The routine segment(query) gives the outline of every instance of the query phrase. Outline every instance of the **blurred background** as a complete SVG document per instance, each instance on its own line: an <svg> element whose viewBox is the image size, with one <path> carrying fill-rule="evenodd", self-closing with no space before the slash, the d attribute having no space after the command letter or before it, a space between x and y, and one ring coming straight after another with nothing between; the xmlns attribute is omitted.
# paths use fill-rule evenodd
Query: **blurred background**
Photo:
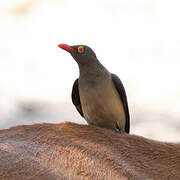
<svg viewBox="0 0 180 180"><path fill-rule="evenodd" d="M176 0L83 0L0 0L0 128L7 128L16 125L29 124L42 122L57 123L65 121L71 121L79 123L86 124L85 120L81 118L79 114L71 102L71 91L73 82L78 76L78 66L68 53L58 48L57 45L61 43L65 43L70 45L83 44L90 46L95 51L98 58L110 71L117 74L121 79L125 87L128 98L131 118L131 133L158 140L179 142L180 132L180 31L180 1Z"/></svg>

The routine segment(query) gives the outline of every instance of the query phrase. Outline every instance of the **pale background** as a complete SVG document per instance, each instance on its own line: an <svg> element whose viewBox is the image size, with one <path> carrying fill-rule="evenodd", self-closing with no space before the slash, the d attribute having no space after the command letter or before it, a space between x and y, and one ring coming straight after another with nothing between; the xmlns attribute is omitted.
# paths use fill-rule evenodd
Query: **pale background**
<svg viewBox="0 0 180 180"><path fill-rule="evenodd" d="M56 46L60 43L66 43L70 45L81 44L86 44L93 48L99 59L106 67L110 71L117 74L123 82L127 93L131 117L131 133L159 140L168 141L179 141L180 133L180 24L180 0L61 0L0 0L0 128L7 128L15 125L30 124L40 122L53 122L72 121L85 124L85 122L77 112L71 102L71 90L73 82L78 76L78 66L72 58L67 52L61 50Z"/></svg>

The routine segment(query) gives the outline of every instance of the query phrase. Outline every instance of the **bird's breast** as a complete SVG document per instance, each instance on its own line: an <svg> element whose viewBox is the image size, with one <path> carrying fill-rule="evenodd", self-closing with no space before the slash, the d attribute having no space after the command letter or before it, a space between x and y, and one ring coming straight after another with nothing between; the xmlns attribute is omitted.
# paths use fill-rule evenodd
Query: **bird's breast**
<svg viewBox="0 0 180 180"><path fill-rule="evenodd" d="M80 86L80 97L83 113L88 123L104 127L110 128L114 128L116 122L122 126L121 129L124 129L125 123L125 115L123 105L121 101L120 97L114 86L112 81L107 81L104 83L98 84L92 88L81 88Z"/></svg>

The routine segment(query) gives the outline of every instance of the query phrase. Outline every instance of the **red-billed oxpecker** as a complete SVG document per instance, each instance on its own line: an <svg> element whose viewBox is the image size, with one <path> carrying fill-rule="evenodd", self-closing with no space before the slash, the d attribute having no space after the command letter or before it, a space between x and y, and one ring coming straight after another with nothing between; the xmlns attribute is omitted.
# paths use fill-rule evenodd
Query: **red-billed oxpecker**
<svg viewBox="0 0 180 180"><path fill-rule="evenodd" d="M94 125L107 128L114 129L120 132L124 131L129 133L130 125L130 119L127 98L125 90L123 85L121 81L117 75L111 73L100 63L95 54L93 50L89 47L85 45L80 45L70 46L66 44L59 44L58 46L64 50L70 53L77 63L79 67L79 71L80 73L79 78L75 80L72 90L72 101L78 111L82 117L84 117L88 124Z"/></svg>

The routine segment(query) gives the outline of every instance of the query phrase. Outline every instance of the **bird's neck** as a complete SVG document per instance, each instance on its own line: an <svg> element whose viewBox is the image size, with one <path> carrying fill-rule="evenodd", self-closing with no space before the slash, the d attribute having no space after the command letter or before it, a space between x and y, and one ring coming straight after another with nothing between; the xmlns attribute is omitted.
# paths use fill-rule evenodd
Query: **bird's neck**
<svg viewBox="0 0 180 180"><path fill-rule="evenodd" d="M91 62L88 64L79 64L79 68L80 78L84 78L86 77L88 78L98 76L96 77L100 76L104 76L108 74L109 73L107 69L97 60L93 61L92 59Z"/></svg>
<svg viewBox="0 0 180 180"><path fill-rule="evenodd" d="M109 79L110 78L110 74L108 70L97 60L95 62L91 61L91 63L84 65L79 65L79 69L80 73L79 80L81 85L85 84L87 86L92 86L93 88L93 84L96 85L94 84L101 83L105 83L102 81L105 81Z"/></svg>

